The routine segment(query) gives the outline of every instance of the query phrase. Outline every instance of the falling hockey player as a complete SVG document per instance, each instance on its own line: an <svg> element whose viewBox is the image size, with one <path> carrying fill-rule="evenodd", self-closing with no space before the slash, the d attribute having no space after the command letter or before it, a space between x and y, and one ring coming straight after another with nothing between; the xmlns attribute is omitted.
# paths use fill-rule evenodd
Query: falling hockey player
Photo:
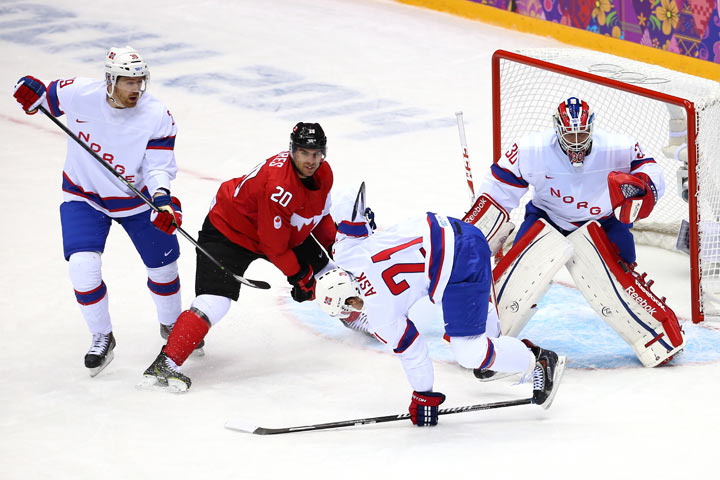
<svg viewBox="0 0 720 480"><path fill-rule="evenodd" d="M493 298L490 247L479 229L460 220L431 213L418 216L375 234L363 214L365 210L361 193L356 202L338 210L338 230L332 256L340 267L326 272L317 279L316 298L322 310L334 317L348 317L351 313L361 311L367 314L368 327L375 337L390 348L400 360L413 391L409 409L412 422L418 426L437 425L438 407L446 399L444 394L433 391L434 373L426 342L408 316L411 306L424 296L440 306L445 327L453 354L460 365L470 369L492 369L500 372L521 373L524 379L533 380L533 402L547 408L553 402L567 359L528 341L499 335L500 329Z"/></svg>
<svg viewBox="0 0 720 480"><path fill-rule="evenodd" d="M653 158L646 157L638 143L628 136L593 130L594 115L587 102L572 96L561 103L552 117L554 128L528 135L512 145L493 165L480 186L481 194L464 220L480 227L497 249L515 226L508 221L508 212L517 207L530 186L534 187L531 201L526 204L524 221L519 227L513 246L496 266L493 273L503 334L516 336L528 322L556 272L565 264L578 288L591 306L632 348L643 365L651 367L666 363L684 348L684 334L672 309L649 289L652 283L635 271L636 252L631 228L633 222L647 217L666 188L662 171Z"/></svg>

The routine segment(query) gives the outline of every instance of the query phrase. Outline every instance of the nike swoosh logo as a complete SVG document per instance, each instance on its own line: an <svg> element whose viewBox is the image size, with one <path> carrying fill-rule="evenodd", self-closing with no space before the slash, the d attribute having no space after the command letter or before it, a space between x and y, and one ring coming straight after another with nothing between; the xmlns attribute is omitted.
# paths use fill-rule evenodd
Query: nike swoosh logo
<svg viewBox="0 0 720 480"><path fill-rule="evenodd" d="M79 123L88 123L88 121L87 121L76 119L76 122Z"/></svg>
<svg viewBox="0 0 720 480"><path fill-rule="evenodd" d="M545 175L545 178L548 179L553 179L553 177L548 177L550 176Z"/></svg>
<svg viewBox="0 0 720 480"><path fill-rule="evenodd" d="M164 253L164 256L168 256L173 250L172 249Z"/></svg>

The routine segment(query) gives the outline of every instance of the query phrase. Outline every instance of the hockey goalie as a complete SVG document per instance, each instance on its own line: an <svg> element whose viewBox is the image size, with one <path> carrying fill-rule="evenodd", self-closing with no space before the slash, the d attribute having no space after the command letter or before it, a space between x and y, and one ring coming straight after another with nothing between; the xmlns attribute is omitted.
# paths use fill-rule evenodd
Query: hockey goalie
<svg viewBox="0 0 720 480"><path fill-rule="evenodd" d="M636 272L634 239L630 230L633 221L648 217L666 188L662 172L653 158L647 157L635 140L625 135L594 130L594 115L587 102L573 96L561 102L551 117L554 128L528 135L518 140L493 164L480 185L481 194L463 220L476 225L485 232L494 254L514 228L507 213L518 206L521 199L532 185L532 197L525 207L525 216L512 246L496 266L493 273L503 334L518 335L536 311L538 301L546 292L555 273L565 265L588 303L632 348L643 365L652 367L669 362L685 345L684 333L672 309L650 289L652 282Z"/></svg>

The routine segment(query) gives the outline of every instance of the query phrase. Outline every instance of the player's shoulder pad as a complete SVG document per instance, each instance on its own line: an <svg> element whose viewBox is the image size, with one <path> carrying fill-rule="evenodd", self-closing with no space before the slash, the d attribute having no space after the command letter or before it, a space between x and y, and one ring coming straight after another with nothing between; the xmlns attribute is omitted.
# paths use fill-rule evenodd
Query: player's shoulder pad
<svg viewBox="0 0 720 480"><path fill-rule="evenodd" d="M316 181L320 188L326 191L330 190L333 184L334 179L334 175L330 166L328 162L324 161L320 166L316 172L314 176Z"/></svg>

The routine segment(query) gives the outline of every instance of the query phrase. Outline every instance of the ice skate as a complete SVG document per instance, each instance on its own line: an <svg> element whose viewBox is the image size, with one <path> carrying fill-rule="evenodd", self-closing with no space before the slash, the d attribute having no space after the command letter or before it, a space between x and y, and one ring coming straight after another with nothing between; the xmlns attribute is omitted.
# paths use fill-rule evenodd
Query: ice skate
<svg viewBox="0 0 720 480"><path fill-rule="evenodd" d="M178 393L182 393L187 391L191 385L191 381L189 377L181 373L178 366L168 356L161 352L152 364L147 368L143 374L143 380L138 386L141 388L152 388L156 387L167 388L169 392Z"/></svg>
<svg viewBox="0 0 720 480"><path fill-rule="evenodd" d="M528 340L522 340L535 356L536 360L536 366L532 373L533 385L533 403L540 405L547 410L551 405L557 392L566 364L566 356L558 356L555 352L538 347Z"/></svg>
<svg viewBox="0 0 720 480"><path fill-rule="evenodd" d="M113 350L117 344L111 331L109 334L94 334L92 340L92 344L84 358L85 367L89 369L91 378L95 376L99 373L113 360L114 356Z"/></svg>
<svg viewBox="0 0 720 480"><path fill-rule="evenodd" d="M174 325L168 325L160 324L160 333L162 338L166 340L169 338L170 333L172 330ZM193 356L205 356L204 349L205 342L203 338L198 345L197 345L192 353Z"/></svg>

